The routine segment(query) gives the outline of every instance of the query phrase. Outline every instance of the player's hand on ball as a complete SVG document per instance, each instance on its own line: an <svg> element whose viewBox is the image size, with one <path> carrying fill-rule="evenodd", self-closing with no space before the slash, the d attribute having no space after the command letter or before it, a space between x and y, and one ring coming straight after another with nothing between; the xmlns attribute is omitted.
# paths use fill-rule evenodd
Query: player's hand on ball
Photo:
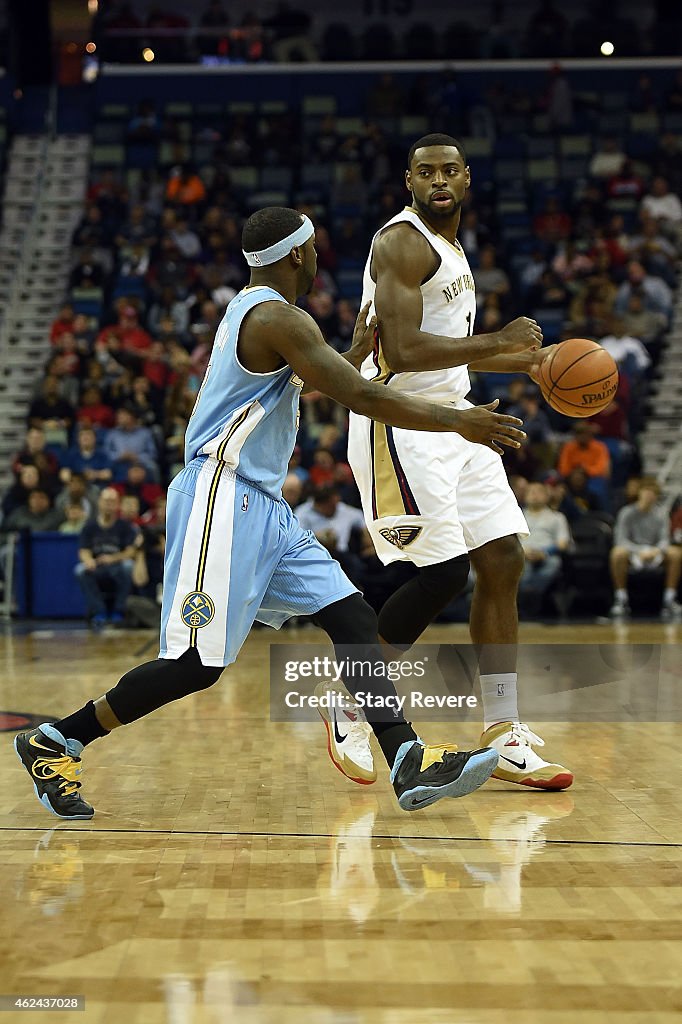
<svg viewBox="0 0 682 1024"><path fill-rule="evenodd" d="M527 317L519 317L501 329L499 333L502 339L502 352L506 354L513 354L525 351L529 349L534 350L541 348L543 337L542 330L536 321Z"/></svg>
<svg viewBox="0 0 682 1024"><path fill-rule="evenodd" d="M350 352L353 356L352 363L359 367L366 357L373 349L377 324L377 319L374 315L367 323L367 317L370 307L369 301L363 306L358 315L353 334Z"/></svg>
<svg viewBox="0 0 682 1024"><path fill-rule="evenodd" d="M496 400L492 403L460 411L461 423L458 432L469 441L482 444L492 449L498 453L503 455L502 445L514 448L519 448L526 435L522 430L518 429L522 424L522 420L512 416L495 413L493 410L497 408L500 401Z"/></svg>
<svg viewBox="0 0 682 1024"><path fill-rule="evenodd" d="M550 358L558 347L557 343L551 345L542 347L535 352L531 354L531 360L527 372L529 377L537 383L540 383L539 375L541 366L544 361Z"/></svg>

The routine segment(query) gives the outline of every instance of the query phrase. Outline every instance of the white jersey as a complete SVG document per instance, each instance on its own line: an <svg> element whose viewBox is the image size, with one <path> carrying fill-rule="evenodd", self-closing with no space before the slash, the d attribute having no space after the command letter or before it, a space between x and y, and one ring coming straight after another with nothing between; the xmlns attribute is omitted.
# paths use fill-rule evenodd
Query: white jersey
<svg viewBox="0 0 682 1024"><path fill-rule="evenodd" d="M362 304L371 303L369 316L375 315L374 298L376 287L370 271L376 238L389 226L399 223L409 223L424 235L440 260L439 269L420 288L423 302L422 331L451 338L460 338L472 335L476 311L474 278L463 250L459 242L453 244L427 224L413 208L406 208L387 222L373 238L364 272ZM467 366L461 366L445 369L394 373L390 371L383 356L380 339L375 351L362 363L361 372L363 376L408 394L426 397L434 401L459 403L471 389Z"/></svg>

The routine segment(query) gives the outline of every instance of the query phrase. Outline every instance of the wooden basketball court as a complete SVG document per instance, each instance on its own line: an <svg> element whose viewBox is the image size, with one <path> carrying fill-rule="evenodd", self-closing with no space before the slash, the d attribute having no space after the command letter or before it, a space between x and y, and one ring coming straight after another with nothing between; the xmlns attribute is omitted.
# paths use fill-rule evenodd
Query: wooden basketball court
<svg viewBox="0 0 682 1024"><path fill-rule="evenodd" d="M383 766L376 786L353 786L328 762L322 725L270 723L268 703L268 645L274 633L253 633L239 661L213 689L171 706L86 749L84 794L98 809L92 822L61 822L40 808L12 747L13 732L0 735L2 876L0 996L85 996L85 1012L44 1010L42 1019L89 1024L256 1024L507 1024L516 1017L525 1024L667 1024L680 1019L682 815L679 726L675 722L606 724L597 722L537 725L554 757L576 771L576 785L566 793L542 794L491 781L478 793L410 815L399 810ZM156 655L156 637L144 632L106 635L45 630L0 636L0 709L58 716L108 689L126 669ZM678 644L682 627L636 624L623 627L525 627L522 638L529 642ZM479 738L476 723L429 725L428 740L474 746ZM463 627L437 627L428 636L434 642L466 638ZM0 1022L27 1019L11 1009ZM310 630L296 640L319 640Z"/></svg>

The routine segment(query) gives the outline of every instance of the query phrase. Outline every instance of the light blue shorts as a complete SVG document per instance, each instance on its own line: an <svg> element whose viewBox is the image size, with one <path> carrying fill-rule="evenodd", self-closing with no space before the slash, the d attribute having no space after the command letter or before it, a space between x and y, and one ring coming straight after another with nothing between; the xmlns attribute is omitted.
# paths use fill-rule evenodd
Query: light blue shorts
<svg viewBox="0 0 682 1024"><path fill-rule="evenodd" d="M309 615L358 591L343 571L310 531L303 530L287 502L276 499L236 475L225 464L206 456L197 458L181 471L169 487L160 648L160 658L177 659L190 647L196 648L204 666L226 666L234 662L255 619L278 628L291 616Z"/></svg>

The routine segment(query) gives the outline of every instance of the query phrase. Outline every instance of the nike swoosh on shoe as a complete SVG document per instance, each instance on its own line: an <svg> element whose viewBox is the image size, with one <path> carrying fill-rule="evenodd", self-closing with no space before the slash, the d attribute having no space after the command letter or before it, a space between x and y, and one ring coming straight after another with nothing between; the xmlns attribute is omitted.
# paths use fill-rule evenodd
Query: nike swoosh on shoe
<svg viewBox="0 0 682 1024"><path fill-rule="evenodd" d="M504 760L513 765L521 770L525 770L526 766L526 761L525 759L520 763L513 760L509 758L504 755L500 755Z"/></svg>
<svg viewBox="0 0 682 1024"><path fill-rule="evenodd" d="M333 715L333 726L335 739L337 743L343 743L347 737L348 734L342 735L339 732L338 728L336 714L334 710Z"/></svg>

